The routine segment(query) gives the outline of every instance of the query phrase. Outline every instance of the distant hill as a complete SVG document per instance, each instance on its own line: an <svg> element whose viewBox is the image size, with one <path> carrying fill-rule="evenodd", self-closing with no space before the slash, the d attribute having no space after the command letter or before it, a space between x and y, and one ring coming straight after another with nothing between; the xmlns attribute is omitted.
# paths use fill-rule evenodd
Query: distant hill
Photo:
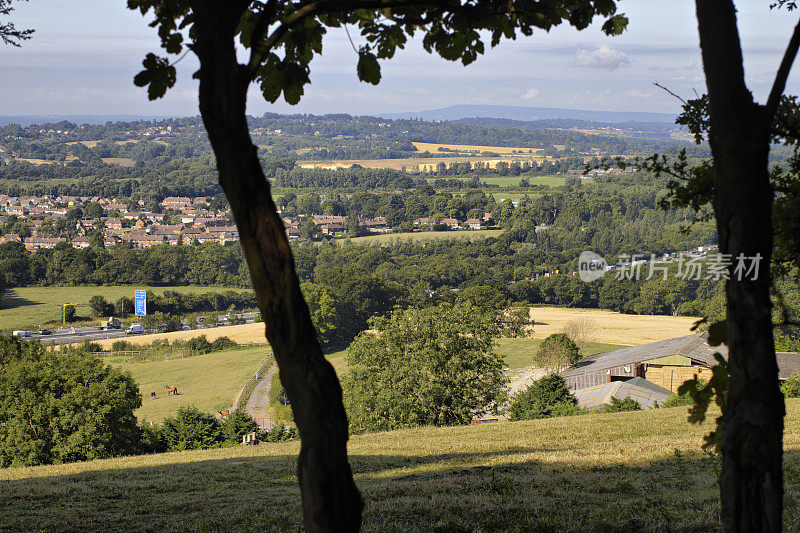
<svg viewBox="0 0 800 533"><path fill-rule="evenodd" d="M454 105L444 108L415 112L381 114L384 118L399 119L419 118L425 120L443 120L447 121L478 117L486 117L527 121L551 119L569 119L608 123L639 122L674 123L675 115L660 113L603 111L533 107L481 105Z"/></svg>
<svg viewBox="0 0 800 533"><path fill-rule="evenodd" d="M67 121L76 124L104 124L109 121L114 122L129 122L145 120L163 120L170 117L166 116L148 115L127 115L123 114L121 115L0 115L0 126L4 126L10 124L18 124L24 127L34 124L38 124L57 123L61 121Z"/></svg>

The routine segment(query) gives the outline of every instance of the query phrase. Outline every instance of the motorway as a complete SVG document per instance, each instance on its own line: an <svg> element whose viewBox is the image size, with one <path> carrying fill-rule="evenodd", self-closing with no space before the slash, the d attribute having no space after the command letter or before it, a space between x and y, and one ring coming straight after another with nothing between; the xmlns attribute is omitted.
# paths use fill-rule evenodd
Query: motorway
<svg viewBox="0 0 800 533"><path fill-rule="evenodd" d="M101 330L99 326L88 326L60 328L52 331L50 335L39 335L38 333L31 331L22 339L38 339L47 344L56 344L54 345L82 342L86 340L93 341L108 339L125 338L133 336L126 333L127 325L117 330ZM255 312L237 314L238 318L244 319L245 323L253 323L257 315ZM224 326L229 325L229 321L225 317L221 317L217 326ZM184 319L184 331L189 329ZM199 329L206 329L213 326L206 326Z"/></svg>

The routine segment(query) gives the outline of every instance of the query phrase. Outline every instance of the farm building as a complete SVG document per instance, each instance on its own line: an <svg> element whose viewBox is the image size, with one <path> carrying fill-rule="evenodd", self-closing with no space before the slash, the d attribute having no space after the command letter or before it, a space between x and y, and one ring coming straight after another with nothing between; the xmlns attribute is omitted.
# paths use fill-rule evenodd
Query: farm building
<svg viewBox="0 0 800 533"><path fill-rule="evenodd" d="M660 387L675 392L682 383L697 376L701 379L709 379L711 375L711 367L716 364L713 354L718 351L727 360L727 348L724 344L715 348L707 344L707 332L690 335L594 355L584 359L561 373L570 389L578 390L618 381L626 381L636 377L642 378ZM779 379L785 379L800 371L800 355L791 353L778 353Z"/></svg>
<svg viewBox="0 0 800 533"><path fill-rule="evenodd" d="M653 408L658 404L662 404L673 392L639 377L623 381L615 381L573 391L580 407L590 409L598 408L611 402L612 396L622 401L629 397L639 403L643 409Z"/></svg>

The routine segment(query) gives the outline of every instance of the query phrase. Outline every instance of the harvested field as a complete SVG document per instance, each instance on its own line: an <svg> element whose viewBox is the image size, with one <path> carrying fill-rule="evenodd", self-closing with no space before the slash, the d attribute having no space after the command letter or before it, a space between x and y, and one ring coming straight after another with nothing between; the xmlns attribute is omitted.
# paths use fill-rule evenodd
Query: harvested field
<svg viewBox="0 0 800 533"><path fill-rule="evenodd" d="M551 307L535 307L530 311L535 322L533 337L538 339L545 338L550 334L563 332L570 322L585 321L591 323L593 331L590 338L591 342L626 345L638 345L692 334L690 328L699 318L690 317L651 315L628 315L606 310Z"/></svg>
<svg viewBox="0 0 800 533"><path fill-rule="evenodd" d="M185 340L203 335L210 341L224 336L229 338L238 344L267 344L263 323L254 323L232 326L225 326L192 330L146 335L130 335L123 338L133 344L142 345L151 343L157 339L165 339L171 342L175 340ZM114 341L119 339L107 339L95 341L104 348L110 348Z"/></svg>

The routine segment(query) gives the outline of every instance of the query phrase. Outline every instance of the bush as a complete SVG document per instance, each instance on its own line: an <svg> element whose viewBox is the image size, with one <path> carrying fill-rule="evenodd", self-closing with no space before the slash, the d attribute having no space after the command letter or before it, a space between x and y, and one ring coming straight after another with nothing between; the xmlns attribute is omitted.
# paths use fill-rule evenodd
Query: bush
<svg viewBox="0 0 800 533"><path fill-rule="evenodd" d="M234 348L238 346L236 342L227 337L223 336L216 339L211 343L212 351L221 351L227 349Z"/></svg>
<svg viewBox="0 0 800 533"><path fill-rule="evenodd" d="M131 351L135 348L133 344L125 340L120 340L112 342L112 351Z"/></svg>
<svg viewBox="0 0 800 533"><path fill-rule="evenodd" d="M615 412L629 411L642 410L641 405L636 401L627 396L624 400L620 400L615 397L611 397L611 402L596 410L596 412L602 413Z"/></svg>
<svg viewBox="0 0 800 533"><path fill-rule="evenodd" d="M220 425L216 418L210 414L203 412L193 407L180 407L175 417L169 417L165 419L161 430L161 436L168 449L172 451L180 450L201 449L220 446L224 439Z"/></svg>
<svg viewBox="0 0 800 533"><path fill-rule="evenodd" d="M107 366L98 358L79 350L69 348L60 353L48 350L37 340L23 342L11 336L0 336L0 467L60 463L111 457L136 453L140 448L142 435L133 412L142 405L138 387L129 373Z"/></svg>
<svg viewBox="0 0 800 533"><path fill-rule="evenodd" d="M297 428L293 426L286 428L283 423L279 423L270 430L262 433L261 439L267 442L279 442L288 440L298 438L299 434Z"/></svg>
<svg viewBox="0 0 800 533"><path fill-rule="evenodd" d="M536 363L543 367L556 370L568 367L578 362L581 358L579 348L573 340L565 333L556 333L549 336L544 340L540 346L536 356Z"/></svg>
<svg viewBox="0 0 800 533"><path fill-rule="evenodd" d="M682 394L672 394L659 406L665 408L672 407L693 405L694 401L692 397L692 392L687 390ZM706 381L698 381L691 386L696 390L702 389L706 385Z"/></svg>
<svg viewBox="0 0 800 533"><path fill-rule="evenodd" d="M800 379L796 373L793 376L784 381L781 385L780 389L783 394L785 398L796 398L800 397Z"/></svg>
<svg viewBox="0 0 800 533"><path fill-rule="evenodd" d="M259 432L259 426L251 416L244 411L240 410L235 410L229 414L222 424L222 432L226 443L235 444L241 442L243 436L255 432Z"/></svg>
<svg viewBox="0 0 800 533"><path fill-rule="evenodd" d="M524 420L545 418L570 414L577 414L583 411L578 406L576 397L571 394L564 379L559 375L554 373L543 377L533 383L525 390L516 395L509 410L511 420Z"/></svg>

